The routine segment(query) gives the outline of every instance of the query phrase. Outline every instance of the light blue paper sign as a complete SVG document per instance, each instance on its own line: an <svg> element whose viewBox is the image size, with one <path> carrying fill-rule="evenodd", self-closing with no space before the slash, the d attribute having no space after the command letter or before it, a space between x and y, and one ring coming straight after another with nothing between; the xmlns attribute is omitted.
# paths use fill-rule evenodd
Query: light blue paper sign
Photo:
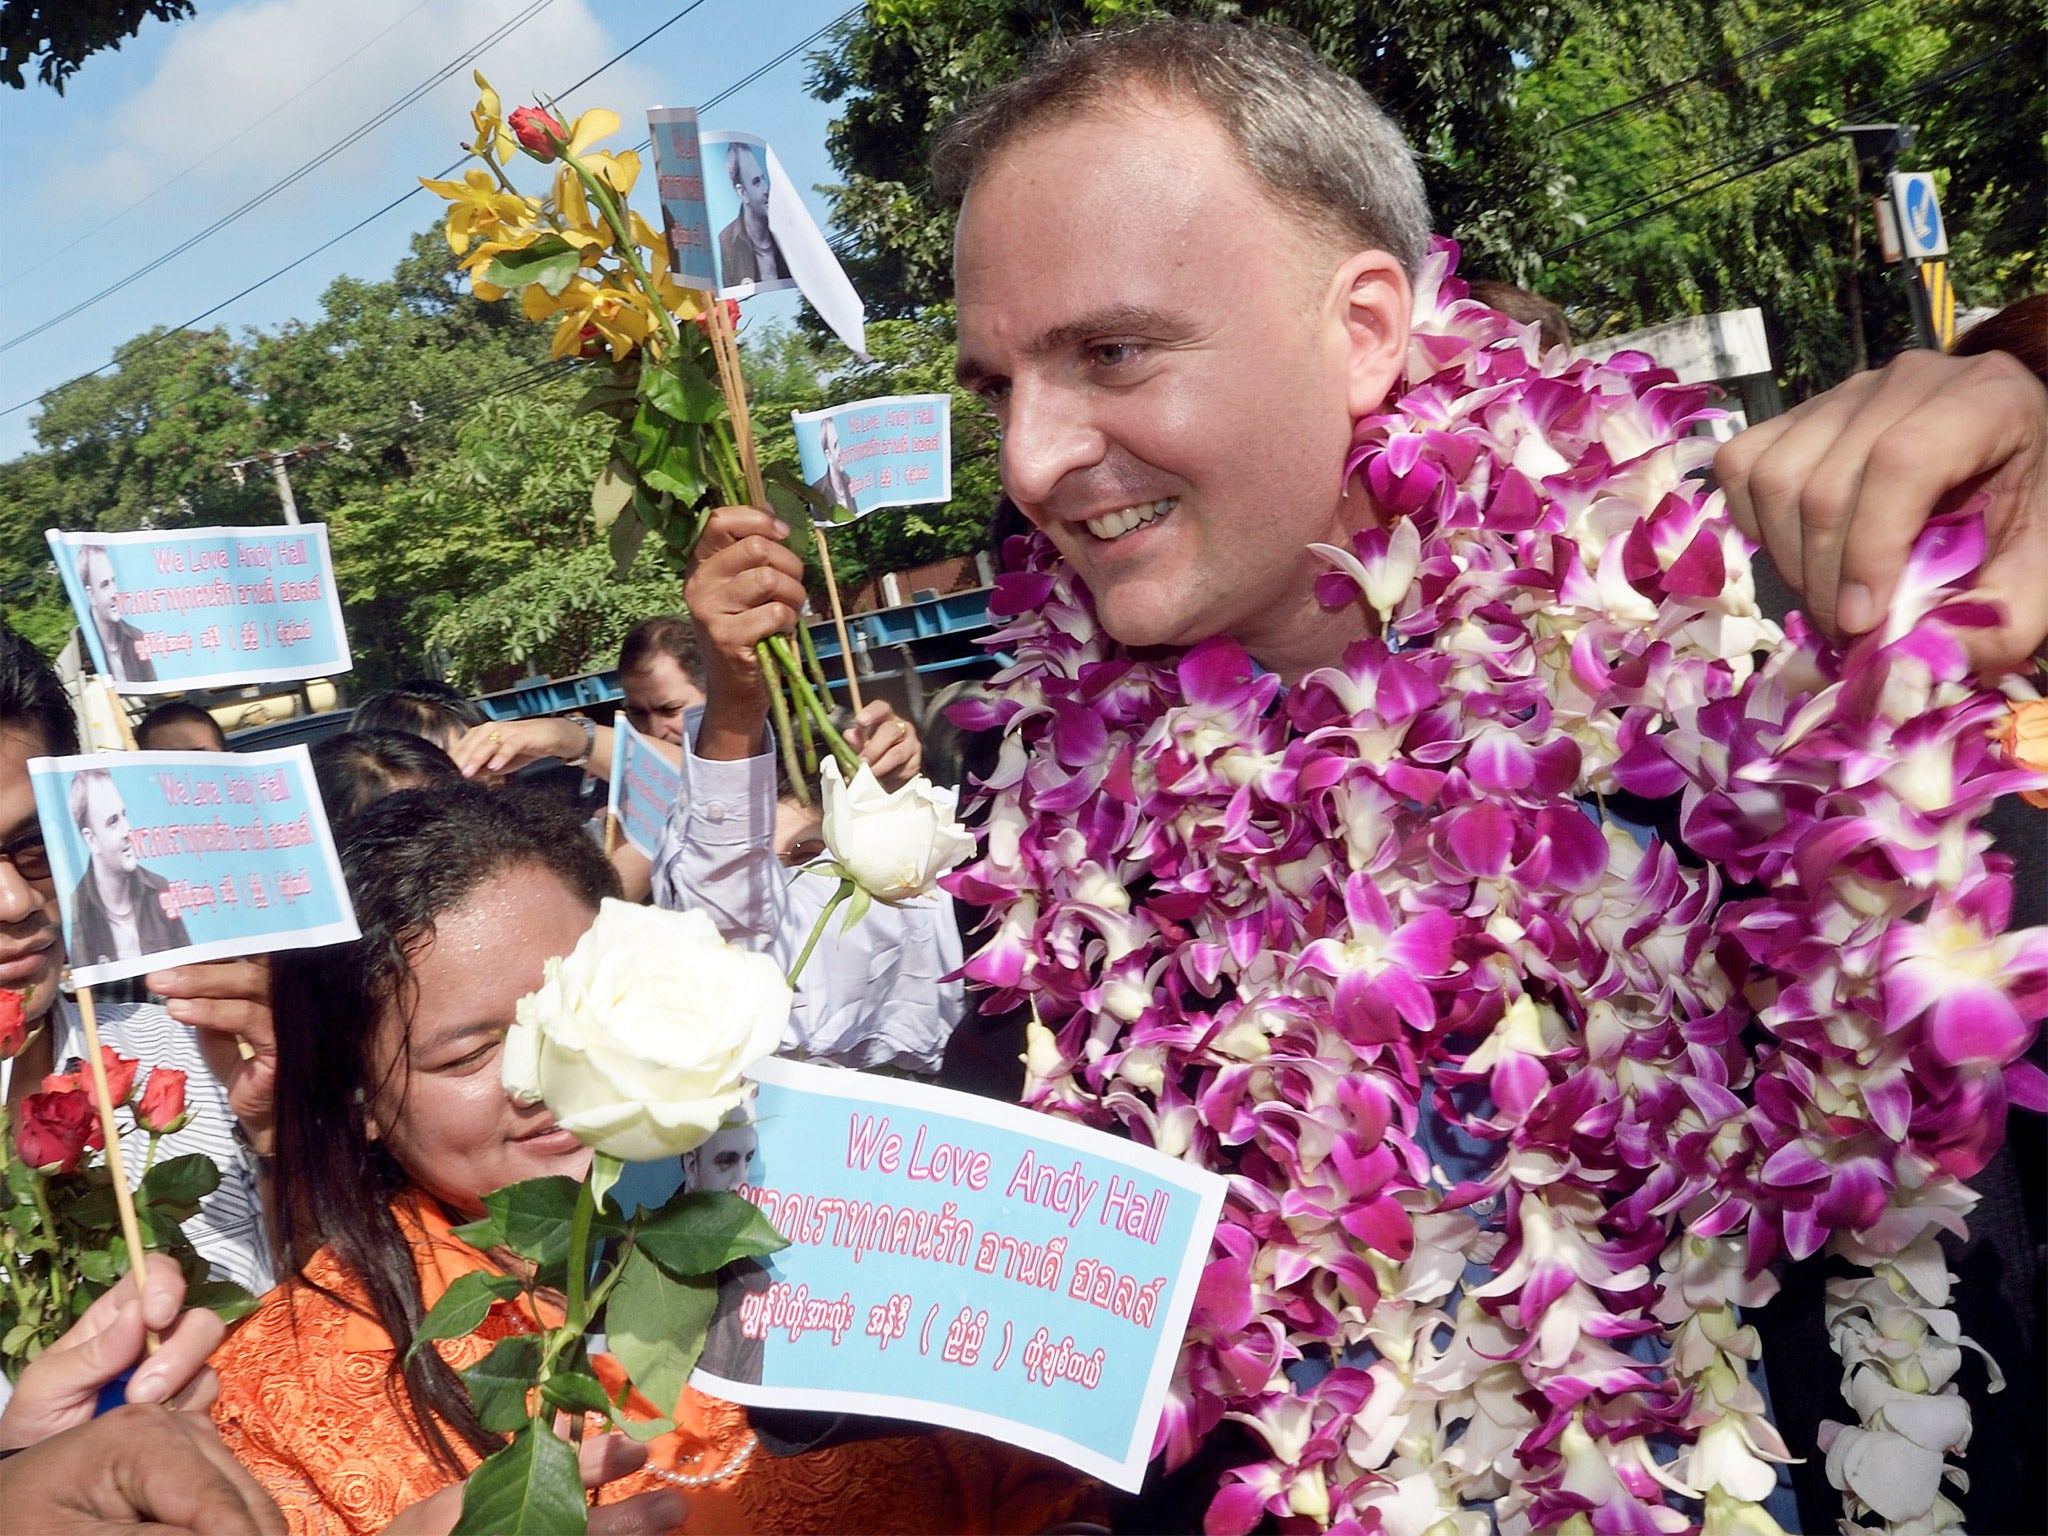
<svg viewBox="0 0 2048 1536"><path fill-rule="evenodd" d="M828 501L858 517L882 508L951 500L950 395L933 394L873 398L830 409L792 414L803 478Z"/></svg>
<svg viewBox="0 0 2048 1536"><path fill-rule="evenodd" d="M1120 1138L982 1098L891 1078L778 1060L761 1065L754 1126L732 1126L677 1163L629 1168L620 1198L655 1204L690 1173L693 1186L738 1188L793 1244L760 1264L728 1270L695 1386L748 1405L872 1414L963 1428L1049 1455L1129 1491L1140 1486L1226 1187L1224 1179Z"/></svg>
<svg viewBox="0 0 2048 1536"><path fill-rule="evenodd" d="M613 724L613 756L608 806L624 840L651 860L656 855L662 829L681 792L681 767L668 761L646 736L636 731L621 712Z"/></svg>
<svg viewBox="0 0 2048 1536"><path fill-rule="evenodd" d="M306 747L260 753L148 752L37 758L28 762L39 822L50 856L72 976L82 984L110 981L177 964L349 941L359 934Z"/></svg>
<svg viewBox="0 0 2048 1536"><path fill-rule="evenodd" d="M279 529L207 528L135 533L45 533L97 672L126 694L149 694L328 676L349 671L352 665L323 524L306 524Z"/></svg>
<svg viewBox="0 0 2048 1536"><path fill-rule="evenodd" d="M692 108L655 108L648 112L650 139L673 274L681 285L701 290L715 290L719 285L706 198L696 110Z"/></svg>

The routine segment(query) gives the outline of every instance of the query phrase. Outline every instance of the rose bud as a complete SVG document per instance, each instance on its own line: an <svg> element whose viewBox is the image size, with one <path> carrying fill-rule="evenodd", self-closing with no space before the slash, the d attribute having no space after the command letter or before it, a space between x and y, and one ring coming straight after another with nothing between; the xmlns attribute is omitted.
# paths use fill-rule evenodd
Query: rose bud
<svg viewBox="0 0 2048 1536"><path fill-rule="evenodd" d="M533 157L545 163L556 159L559 147L569 140L568 130L555 118L537 107L526 106L515 109L508 118L508 125L521 146Z"/></svg>
<svg viewBox="0 0 2048 1536"><path fill-rule="evenodd" d="M97 1150L104 1146L101 1122L91 1095L79 1090L30 1094L20 1105L20 1122L16 1134L17 1149L24 1162L46 1174L75 1172L88 1149Z"/></svg>
<svg viewBox="0 0 2048 1536"><path fill-rule="evenodd" d="M186 1105L187 1074L181 1070L158 1066L152 1070L134 1112L138 1126L150 1134L163 1135L175 1133L189 1122L191 1114Z"/></svg>
<svg viewBox="0 0 2048 1536"><path fill-rule="evenodd" d="M30 1033L25 1013L26 993L9 989L0 989L0 1060L12 1059L25 1049Z"/></svg>
<svg viewBox="0 0 2048 1536"><path fill-rule="evenodd" d="M111 1101L118 1106L127 1103L133 1091L140 1063L137 1059L122 1056L103 1044L100 1049ZM91 1087L90 1067L82 1065L76 1075L81 1087L89 1091Z"/></svg>

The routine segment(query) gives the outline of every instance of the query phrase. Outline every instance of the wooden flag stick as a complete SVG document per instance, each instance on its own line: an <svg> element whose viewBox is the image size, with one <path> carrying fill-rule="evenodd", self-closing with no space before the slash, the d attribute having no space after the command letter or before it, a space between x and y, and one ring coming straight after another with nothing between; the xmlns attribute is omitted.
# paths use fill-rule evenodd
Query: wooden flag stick
<svg viewBox="0 0 2048 1536"><path fill-rule="evenodd" d="M753 437L745 382L730 314L724 301L714 298L707 313L707 326L733 426L735 441L751 505L769 510Z"/></svg>
<svg viewBox="0 0 2048 1536"><path fill-rule="evenodd" d="M104 1149L122 1234L128 1250L131 1272L139 1297L146 1298L145 1256L133 1194L127 1180L119 1130L98 1033L95 1007L90 987L80 986L77 990L88 1065L101 1120L105 1144ZM145 1350L153 1354L160 1343L155 1332L145 1327Z"/></svg>
<svg viewBox="0 0 2048 1536"><path fill-rule="evenodd" d="M618 820L608 809L605 818L603 852L608 860L617 849L619 838Z"/></svg>
<svg viewBox="0 0 2048 1536"><path fill-rule="evenodd" d="M826 582L837 639L841 650L843 668L849 692L851 705L856 715L865 707L856 673L854 654L850 641L840 594L826 538L822 529L813 520L812 529Z"/></svg>

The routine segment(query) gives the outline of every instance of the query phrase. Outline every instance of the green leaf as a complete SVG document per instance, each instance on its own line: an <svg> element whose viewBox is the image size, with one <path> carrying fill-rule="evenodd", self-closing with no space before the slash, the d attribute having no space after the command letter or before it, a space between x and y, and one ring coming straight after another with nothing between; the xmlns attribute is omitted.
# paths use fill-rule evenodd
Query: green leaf
<svg viewBox="0 0 2048 1536"><path fill-rule="evenodd" d="M686 353L669 357L660 367L643 369L639 392L643 405L675 421L702 425L717 421L726 414L727 403L721 390Z"/></svg>
<svg viewBox="0 0 2048 1536"><path fill-rule="evenodd" d="M457 1278L422 1320L407 1358L433 1340L466 1337L481 1324L494 1301L515 1296L522 1290L521 1282L514 1277L473 1270Z"/></svg>
<svg viewBox="0 0 2048 1536"><path fill-rule="evenodd" d="M102 1284L110 1283L116 1276L112 1254L104 1250L86 1249L77 1253L75 1259L79 1273L92 1281Z"/></svg>
<svg viewBox="0 0 2048 1536"><path fill-rule="evenodd" d="M664 1417L659 1417L649 1420L630 1419L618 1416L615 1412L612 1422L615 1429L639 1443L645 1443L676 1428L674 1420Z"/></svg>
<svg viewBox="0 0 2048 1536"><path fill-rule="evenodd" d="M866 916L872 905L872 895L866 888L857 884L846 904L845 916L842 921L842 932L848 930Z"/></svg>
<svg viewBox="0 0 2048 1536"><path fill-rule="evenodd" d="M613 456L592 488L591 508L595 525L599 531L606 531L632 503L637 480L631 465Z"/></svg>
<svg viewBox="0 0 2048 1536"><path fill-rule="evenodd" d="M649 527L637 511L644 498L636 494L611 524L607 534L608 549L613 561L613 578L617 581L626 581L638 556Z"/></svg>
<svg viewBox="0 0 2048 1536"><path fill-rule="evenodd" d="M668 1275L652 1258L636 1247L627 1252L620 1278L606 1303L605 1329L610 1350L627 1369L634 1386L656 1407L673 1410L702 1349L717 1302L716 1283L709 1278L683 1280Z"/></svg>
<svg viewBox="0 0 2048 1536"><path fill-rule="evenodd" d="M486 1217L455 1230L455 1236L477 1248L508 1247L547 1270L566 1264L573 1215L580 1183L564 1176L551 1176L507 1186L484 1197ZM607 1226L602 1215L593 1227L593 1234L615 1235L619 1228L614 1224Z"/></svg>
<svg viewBox="0 0 2048 1536"><path fill-rule="evenodd" d="M137 1192L139 1206L156 1209L178 1221L196 1215L201 1201L217 1189L220 1181L220 1170L210 1158L199 1154L188 1154L169 1159L153 1167L143 1180Z"/></svg>
<svg viewBox="0 0 2048 1536"><path fill-rule="evenodd" d="M225 1323L232 1324L255 1310L259 1299L244 1287L230 1282L208 1280L187 1287L186 1305L191 1308L204 1308L215 1312Z"/></svg>
<svg viewBox="0 0 2048 1536"><path fill-rule="evenodd" d="M544 236L521 250L505 252L494 258L483 274L486 283L509 290L539 283L550 296L559 296L577 271L581 260L581 251L558 236Z"/></svg>
<svg viewBox="0 0 2048 1536"><path fill-rule="evenodd" d="M575 1451L568 1443L528 1422L504 1449L491 1455L471 1474L464 1485L463 1508L451 1536L580 1536L587 1528L587 1510Z"/></svg>
<svg viewBox="0 0 2048 1536"><path fill-rule="evenodd" d="M575 1413L592 1412L608 1416L614 1412L615 1406L606 1395L602 1385L595 1376L582 1372L573 1371L553 1375L542 1387L542 1396L551 1405L565 1412Z"/></svg>
<svg viewBox="0 0 2048 1536"><path fill-rule="evenodd" d="M685 505L693 504L707 485L701 429L675 423L644 404L632 423L631 436L635 446L634 463L643 485L654 492L667 492Z"/></svg>
<svg viewBox="0 0 2048 1536"><path fill-rule="evenodd" d="M685 1191L677 1195L652 1216L644 1219L637 1233L637 1245L674 1277L711 1276L737 1258L764 1256L788 1246L756 1205L737 1195L721 1191Z"/></svg>
<svg viewBox="0 0 2048 1536"><path fill-rule="evenodd" d="M807 533L816 517L832 520L839 511L814 487L800 479L784 465L764 467L764 484L773 510L797 533Z"/></svg>
<svg viewBox="0 0 2048 1536"><path fill-rule="evenodd" d="M531 1420L527 1407L528 1393L538 1376L543 1342L537 1334L522 1334L500 1339L486 1356L461 1373L483 1426L496 1432L512 1432Z"/></svg>
<svg viewBox="0 0 2048 1536"><path fill-rule="evenodd" d="M620 1159L599 1151L594 1154L593 1168L589 1178L595 1204L601 1210L607 1196L622 1174L624 1164Z"/></svg>

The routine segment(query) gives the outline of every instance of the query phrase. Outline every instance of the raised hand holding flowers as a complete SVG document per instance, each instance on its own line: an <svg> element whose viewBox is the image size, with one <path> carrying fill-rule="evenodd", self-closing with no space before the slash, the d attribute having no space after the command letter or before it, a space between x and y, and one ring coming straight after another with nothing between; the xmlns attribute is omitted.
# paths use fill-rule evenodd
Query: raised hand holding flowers
<svg viewBox="0 0 2048 1536"><path fill-rule="evenodd" d="M639 1439L672 1427L665 1418L628 1417L626 1395L606 1392L588 1357L585 1336L598 1327L640 1394L660 1412L673 1409L703 1345L716 1305L716 1271L737 1259L766 1255L785 1245L754 1206L734 1194L685 1190L654 1212L628 1216L605 1200L625 1160L652 1160L695 1149L751 1094L742 1074L774 1051L789 1011L790 991L770 960L723 943L706 917L607 901L571 953L548 961L542 987L520 1000L502 1058L503 1085L516 1098L545 1101L557 1121L595 1151L592 1171L581 1182L557 1176L513 1184L483 1197L486 1215L455 1233L478 1250L511 1250L525 1263L522 1275L474 1272L456 1281L422 1321L414 1347L472 1332L494 1301L527 1293L532 1315L543 1316L536 1291L560 1291L559 1325L501 1340L463 1375L485 1428L512 1436L465 1481L459 1532L580 1532L586 1508L575 1456L553 1434L556 1413L601 1415Z"/></svg>

